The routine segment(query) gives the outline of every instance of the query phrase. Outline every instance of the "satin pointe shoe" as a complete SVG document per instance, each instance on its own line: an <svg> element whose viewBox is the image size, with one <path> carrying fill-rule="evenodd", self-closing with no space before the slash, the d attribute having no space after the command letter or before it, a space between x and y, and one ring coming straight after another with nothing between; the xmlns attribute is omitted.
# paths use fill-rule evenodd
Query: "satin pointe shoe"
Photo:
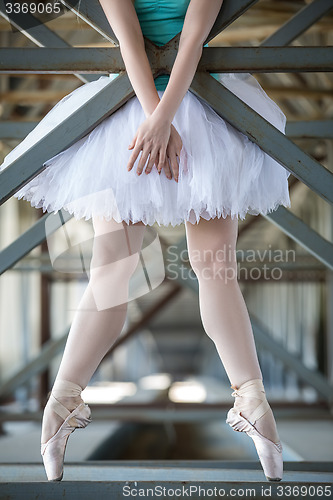
<svg viewBox="0 0 333 500"><path fill-rule="evenodd" d="M281 481L283 474L283 467L282 446L280 441L274 442L267 438L256 429L255 424L257 420L264 415L270 408L266 398L264 387L261 379L254 379L244 383L238 388L231 386L232 389L235 389L231 396L242 398L237 403L237 408L233 407L228 412L226 421L235 431L244 432L251 437L254 442L264 473L268 481ZM245 411L249 404L246 400L248 398L256 398L261 399L261 402L250 415L246 418L240 413Z"/></svg>
<svg viewBox="0 0 333 500"><path fill-rule="evenodd" d="M47 442L41 444L41 453L47 477L49 481L61 481L63 476L63 468L64 458L67 442L70 435L77 428L85 428L91 421L91 411L88 405L83 402L71 412L56 399L51 393L50 398L50 402L52 410L65 420L54 436L50 438Z"/></svg>

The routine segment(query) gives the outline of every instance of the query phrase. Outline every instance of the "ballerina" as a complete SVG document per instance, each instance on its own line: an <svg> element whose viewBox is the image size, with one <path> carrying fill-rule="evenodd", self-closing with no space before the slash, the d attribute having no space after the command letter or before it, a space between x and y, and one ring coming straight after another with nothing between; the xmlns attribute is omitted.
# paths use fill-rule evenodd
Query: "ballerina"
<svg viewBox="0 0 333 500"><path fill-rule="evenodd" d="M190 263L198 279L200 312L204 329L214 342L233 389L234 405L228 412L226 422L236 431L244 432L253 439L266 478L271 481L281 481L283 472L282 448L273 414L266 397L249 316L237 279L236 245L238 233L238 220L248 214L265 214L281 205L290 206L287 171L218 115L205 103L188 90L202 54L202 48L222 6L222 0L135 0L99 0L117 38L128 75L136 95L87 135L66 150L47 161L45 170L19 190L15 195L46 211L55 212L64 207L77 218L93 219L94 243L88 284L73 320L58 373L43 414L41 450L48 479L54 481L62 480L64 455L68 438L75 429L86 427L91 420L90 408L82 401L81 394L106 353L120 334L126 318L129 281L137 266L146 225L185 224ZM251 75L220 74L215 77L283 132L286 117ZM2 168L25 149L110 80L104 76L84 85L59 102L17 148L8 155ZM177 55L170 76L162 75L154 81L145 49L143 35L162 46L180 31L181 35ZM222 248L228 248L223 261L217 256Z"/></svg>

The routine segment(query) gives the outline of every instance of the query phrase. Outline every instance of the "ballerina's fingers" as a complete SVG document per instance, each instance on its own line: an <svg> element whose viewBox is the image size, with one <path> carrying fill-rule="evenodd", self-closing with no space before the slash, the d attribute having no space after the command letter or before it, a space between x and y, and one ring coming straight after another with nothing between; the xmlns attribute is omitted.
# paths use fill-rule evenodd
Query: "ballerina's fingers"
<svg viewBox="0 0 333 500"><path fill-rule="evenodd" d="M163 168L165 174L168 179L172 179L172 175L169 164L168 157L166 156L164 160L165 161L159 161L158 166L158 170L160 174Z"/></svg>
<svg viewBox="0 0 333 500"><path fill-rule="evenodd" d="M178 181L179 173L179 169L178 156L176 152L174 152L169 156L169 160L174 178L177 183Z"/></svg>
<svg viewBox="0 0 333 500"><path fill-rule="evenodd" d="M148 174L150 173L153 167L157 162L158 155L156 153L152 151L150 154L149 160L145 170L145 173Z"/></svg>
<svg viewBox="0 0 333 500"><path fill-rule="evenodd" d="M140 175L141 175L144 168L147 162L150 152L147 148L146 150L143 150L137 167L137 174Z"/></svg>

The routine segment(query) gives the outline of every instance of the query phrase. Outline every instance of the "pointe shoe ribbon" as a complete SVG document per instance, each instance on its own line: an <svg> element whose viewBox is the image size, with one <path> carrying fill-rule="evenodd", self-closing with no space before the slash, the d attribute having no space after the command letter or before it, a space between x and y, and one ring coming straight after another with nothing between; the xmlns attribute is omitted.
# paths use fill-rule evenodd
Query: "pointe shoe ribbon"
<svg viewBox="0 0 333 500"><path fill-rule="evenodd" d="M245 399L237 402L237 408L233 407L228 412L226 421L235 431L244 432L250 436L253 440L262 466L266 477L269 481L278 481L282 480L283 470L282 446L280 440L276 443L267 438L258 431L255 426L256 421L268 411L270 407L267 401L263 384L261 379L254 379L243 384L238 388L231 386L232 389L235 389L231 396ZM250 415L246 418L240 413L246 409L248 405L245 398L256 398L261 399L261 402Z"/></svg>
<svg viewBox="0 0 333 500"><path fill-rule="evenodd" d="M52 410L64 419L64 421L54 436L50 438L47 442L41 444L41 453L47 477L49 481L61 481L63 474L63 467L65 451L68 438L73 431L77 428L85 428L91 421L91 411L88 405L83 402L71 412L65 407L51 394L50 397L50 402L52 406Z"/></svg>

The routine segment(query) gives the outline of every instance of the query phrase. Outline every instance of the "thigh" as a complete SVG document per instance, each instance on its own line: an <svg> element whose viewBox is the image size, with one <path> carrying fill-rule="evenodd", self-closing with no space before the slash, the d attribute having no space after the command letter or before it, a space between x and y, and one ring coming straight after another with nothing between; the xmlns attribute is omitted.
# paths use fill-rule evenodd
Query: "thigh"
<svg viewBox="0 0 333 500"><path fill-rule="evenodd" d="M185 223L187 242L189 252L193 249L209 250L217 250L226 245L232 249L235 249L238 235L238 220L235 216L233 220L229 215L225 218L221 217L208 220L201 218L197 224L193 224L187 221Z"/></svg>
<svg viewBox="0 0 333 500"><path fill-rule="evenodd" d="M233 219L229 216L224 219L223 217L207 220L201 218L197 224L192 224L186 220L186 228L187 244L190 264L193 270L199 279L214 276L223 277L225 272L235 277L237 264L236 255L236 245L238 230L238 218Z"/></svg>

